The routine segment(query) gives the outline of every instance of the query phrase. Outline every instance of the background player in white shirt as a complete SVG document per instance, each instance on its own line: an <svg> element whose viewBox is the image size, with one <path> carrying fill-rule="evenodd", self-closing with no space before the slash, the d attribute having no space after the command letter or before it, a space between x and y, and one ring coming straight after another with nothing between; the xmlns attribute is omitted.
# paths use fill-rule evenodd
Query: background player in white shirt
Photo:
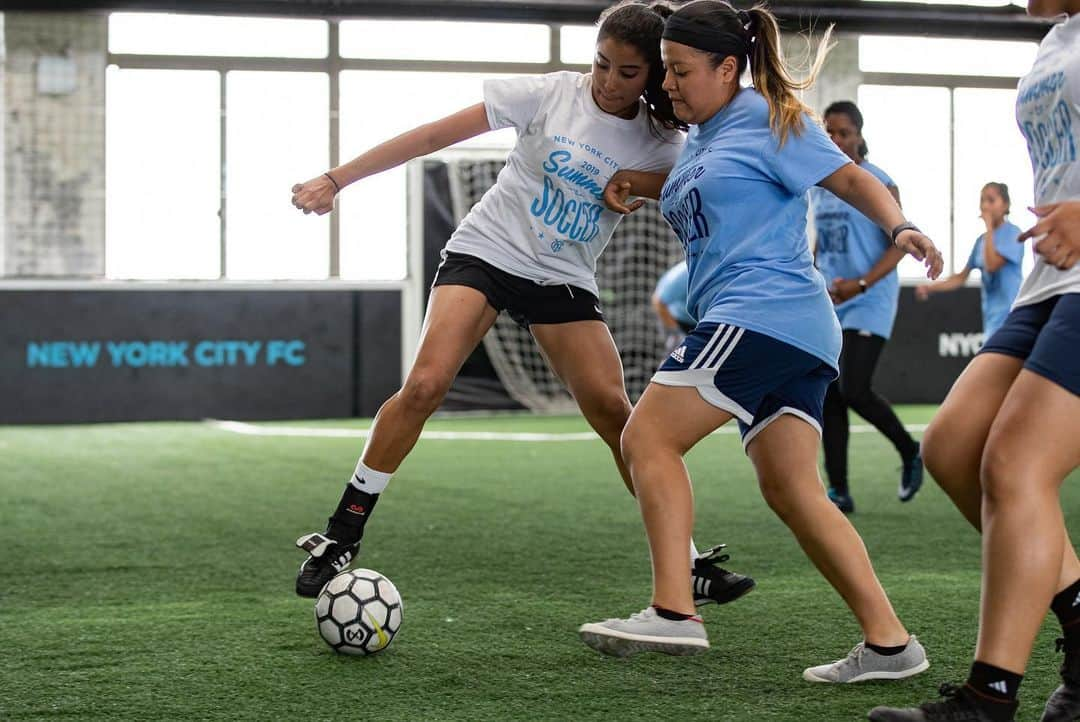
<svg viewBox="0 0 1080 722"><path fill-rule="evenodd" d="M1069 18L1053 27L1041 44L1034 65L1018 86L1016 117L1031 154L1039 222L1018 239L1035 238L1036 267L1023 284L1012 311L960 377L922 439L925 465L965 516L982 533L983 576L979 631L974 663L966 683L949 694L946 700L911 709L875 708L869 717L880 722L920 722L946 720L1013 720L1018 706L1016 696L1037 634L1049 607L1062 625L1063 682L1046 703L1043 722L1080 719L1080 564L1064 524L1058 489L1067 475L1080 465L1080 67L1080 0L1029 0L1028 13L1048 18L1065 13Z"/></svg>
<svg viewBox="0 0 1080 722"><path fill-rule="evenodd" d="M387 141L343 165L293 188L293 205L307 213L327 213L340 189L361 179L491 130L514 126L519 137L495 183L475 205L448 241L431 293L416 359L402 388L381 406L361 457L324 534L307 534L296 543L309 554L298 573L296 593L312 597L356 555L367 519L391 477L414 446L427 419L438 408L460 368L503 309L532 333L552 368L569 389L589 423L609 446L627 487L634 490L619 450L620 435L630 413L620 358L599 306L594 265L622 216L603 207L603 189L618 168L666 172L673 164L684 140L662 84L663 72L658 49L666 7L625 1L603 13L591 73L556 72L546 75L486 81L483 102ZM694 573L707 579L697 603L730 601L752 589L754 581L716 566L725 557L716 553L697 558Z"/></svg>

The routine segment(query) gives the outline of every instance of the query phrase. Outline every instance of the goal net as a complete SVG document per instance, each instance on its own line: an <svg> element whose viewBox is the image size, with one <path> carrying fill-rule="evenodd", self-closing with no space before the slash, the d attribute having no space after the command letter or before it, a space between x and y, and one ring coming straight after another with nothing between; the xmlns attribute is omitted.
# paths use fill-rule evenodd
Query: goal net
<svg viewBox="0 0 1080 722"><path fill-rule="evenodd" d="M661 215L657 204L649 201L644 207L622 220L598 263L597 274L601 305L622 359L627 390L633 402L638 398L665 354L665 335L653 311L650 300L657 280L669 267L683 258L682 248ZM551 371L530 334L501 313L496 323L484 340L484 348L500 381L510 396L530 410L545 412L567 412L576 408L569 394ZM446 158L449 193L456 224L493 184L504 163L503 154L467 155Z"/></svg>

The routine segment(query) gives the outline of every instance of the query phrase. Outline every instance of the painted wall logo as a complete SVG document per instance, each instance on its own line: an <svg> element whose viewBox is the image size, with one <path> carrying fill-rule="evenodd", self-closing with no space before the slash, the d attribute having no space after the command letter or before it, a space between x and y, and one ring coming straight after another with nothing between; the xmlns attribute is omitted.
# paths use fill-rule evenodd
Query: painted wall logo
<svg viewBox="0 0 1080 722"><path fill-rule="evenodd" d="M35 341L26 343L26 368L92 368L100 366L119 368L233 367L237 366L298 367L306 363L306 343L298 339L273 339L265 341L251 340L202 340L197 342L166 340L88 341L71 340Z"/></svg>
<svg viewBox="0 0 1080 722"><path fill-rule="evenodd" d="M939 334L938 341L938 348L939 356L943 358L952 357L972 357L981 349L984 339L984 333L969 333L953 332Z"/></svg>

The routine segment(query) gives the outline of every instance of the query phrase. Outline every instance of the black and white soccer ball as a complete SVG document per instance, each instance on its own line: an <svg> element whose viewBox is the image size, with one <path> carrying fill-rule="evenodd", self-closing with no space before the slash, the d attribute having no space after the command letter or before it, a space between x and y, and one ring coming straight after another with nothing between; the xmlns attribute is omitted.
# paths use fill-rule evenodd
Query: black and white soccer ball
<svg viewBox="0 0 1080 722"><path fill-rule="evenodd" d="M338 574L324 587L317 600L314 611L317 628L321 637L337 652L352 655L370 655L385 649L393 640L401 626L403 607L399 592L390 580L378 572L368 569L351 569Z"/></svg>

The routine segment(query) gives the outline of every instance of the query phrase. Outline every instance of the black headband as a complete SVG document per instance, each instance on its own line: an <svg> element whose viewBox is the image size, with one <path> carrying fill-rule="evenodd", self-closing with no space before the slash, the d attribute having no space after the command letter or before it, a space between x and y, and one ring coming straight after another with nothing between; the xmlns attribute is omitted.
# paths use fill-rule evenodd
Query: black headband
<svg viewBox="0 0 1080 722"><path fill-rule="evenodd" d="M701 50L727 56L743 57L750 54L750 42L746 33L738 34L726 31L718 30L693 18L687 19L674 14L667 18L662 38Z"/></svg>

